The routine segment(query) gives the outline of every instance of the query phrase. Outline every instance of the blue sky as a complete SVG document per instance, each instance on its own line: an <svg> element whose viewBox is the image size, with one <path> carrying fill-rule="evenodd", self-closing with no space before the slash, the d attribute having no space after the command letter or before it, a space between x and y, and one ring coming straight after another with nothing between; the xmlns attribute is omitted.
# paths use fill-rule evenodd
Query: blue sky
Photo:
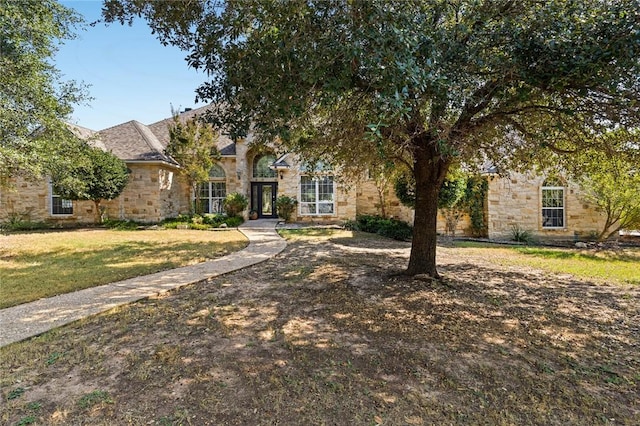
<svg viewBox="0 0 640 426"><path fill-rule="evenodd" d="M63 80L77 80L89 85L89 94L93 97L88 106L77 104L71 122L97 131L134 119L147 125L171 116L171 108L199 107L204 104L195 104L195 89L206 80L206 75L189 68L184 60L186 53L174 47L161 45L144 21L138 21L131 27L118 24L89 26L77 32L77 39L67 41L61 46L54 59L55 66L63 75ZM60 0L61 4L74 9L84 16L88 24L100 18L101 1L93 0Z"/></svg>

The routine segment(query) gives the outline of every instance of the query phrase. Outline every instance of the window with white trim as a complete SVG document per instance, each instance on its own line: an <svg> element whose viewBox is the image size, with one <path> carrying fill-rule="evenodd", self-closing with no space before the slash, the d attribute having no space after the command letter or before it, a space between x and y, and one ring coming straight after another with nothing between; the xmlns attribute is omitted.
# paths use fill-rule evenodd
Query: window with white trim
<svg viewBox="0 0 640 426"><path fill-rule="evenodd" d="M565 189L563 183L557 179L550 178L544 181L541 191L542 201L542 228L565 228L565 202L564 197Z"/></svg>
<svg viewBox="0 0 640 426"><path fill-rule="evenodd" d="M226 196L226 176L223 168L219 164L214 164L209 173L209 182L201 183L199 190L199 196L202 209L202 213L224 213L224 200Z"/></svg>
<svg viewBox="0 0 640 426"><path fill-rule="evenodd" d="M301 215L332 215L335 213L334 180L333 176L329 175L315 177L311 176L301 176L300 187L300 211Z"/></svg>
<svg viewBox="0 0 640 426"><path fill-rule="evenodd" d="M51 215L73 215L73 202L74 201L62 198L60 195L56 194L53 184L50 184L51 204Z"/></svg>

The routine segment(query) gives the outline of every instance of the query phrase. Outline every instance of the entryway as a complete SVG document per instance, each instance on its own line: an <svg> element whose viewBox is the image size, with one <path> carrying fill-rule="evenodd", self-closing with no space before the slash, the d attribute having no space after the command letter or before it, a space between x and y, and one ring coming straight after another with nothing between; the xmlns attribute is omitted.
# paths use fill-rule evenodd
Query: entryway
<svg viewBox="0 0 640 426"><path fill-rule="evenodd" d="M276 202L277 196L277 182L251 182L251 209L257 212L259 218L277 218Z"/></svg>

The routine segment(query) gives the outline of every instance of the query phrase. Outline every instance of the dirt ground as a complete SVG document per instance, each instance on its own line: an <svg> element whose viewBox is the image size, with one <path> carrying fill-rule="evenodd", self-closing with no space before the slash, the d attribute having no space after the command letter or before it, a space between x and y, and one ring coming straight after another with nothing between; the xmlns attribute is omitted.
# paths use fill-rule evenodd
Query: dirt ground
<svg viewBox="0 0 640 426"><path fill-rule="evenodd" d="M103 314L25 342L0 349L0 424L147 425L437 425L460 424L501 425L640 425L640 288L589 283L539 271L495 266L489 256L470 256L463 248L439 247L438 261L443 280L409 279L398 274L408 264L409 244L361 235L349 239L339 232L335 237L293 240L282 254L262 264Z"/></svg>

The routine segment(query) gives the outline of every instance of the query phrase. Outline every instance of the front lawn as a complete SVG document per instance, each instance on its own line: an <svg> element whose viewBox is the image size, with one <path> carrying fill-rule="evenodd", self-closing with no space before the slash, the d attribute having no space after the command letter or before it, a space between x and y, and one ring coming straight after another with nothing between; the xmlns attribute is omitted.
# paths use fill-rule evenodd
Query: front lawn
<svg viewBox="0 0 640 426"><path fill-rule="evenodd" d="M640 248L627 247L614 250L580 249L518 246L506 246L469 242L456 242L456 247L463 248L469 255L486 256L492 261L501 265L522 266L540 269L550 272L562 274L570 274L580 278L596 280L600 282L635 284L640 284Z"/></svg>
<svg viewBox="0 0 640 426"><path fill-rule="evenodd" d="M48 231L0 235L0 269L2 277L0 288L0 309L31 301L60 294L213 259L244 248L248 243L243 234L235 230L217 231L171 230L146 230L124 231L94 229L88 230Z"/></svg>
<svg viewBox="0 0 640 426"><path fill-rule="evenodd" d="M527 266L502 263L502 258L536 258L513 249L438 247L438 267L444 279L435 282L422 277L410 278L400 274L407 266L410 244L365 234L342 231L283 231L289 246L274 258L253 266L109 311L0 349L0 424L146 425L387 425L640 425L640 371L638 317L640 310L640 286L613 282L595 282L564 273L556 274Z"/></svg>

